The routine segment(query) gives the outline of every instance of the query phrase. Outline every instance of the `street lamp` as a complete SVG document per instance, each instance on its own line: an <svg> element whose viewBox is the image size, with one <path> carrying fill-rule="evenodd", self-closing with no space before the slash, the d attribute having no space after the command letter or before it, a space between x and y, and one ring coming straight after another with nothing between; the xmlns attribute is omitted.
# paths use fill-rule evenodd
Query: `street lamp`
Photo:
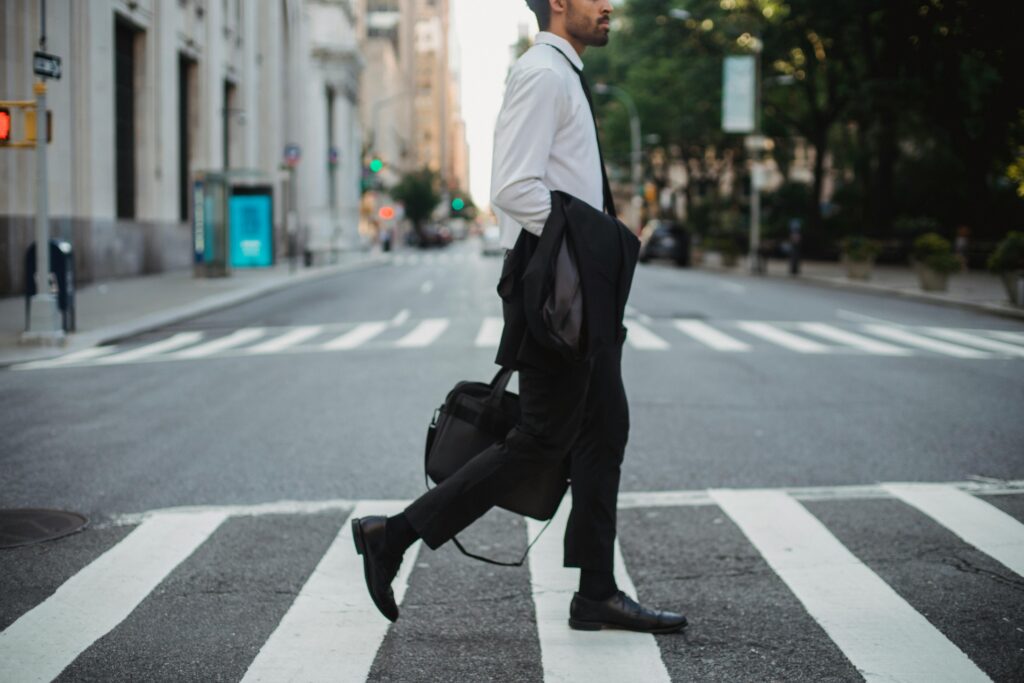
<svg viewBox="0 0 1024 683"><path fill-rule="evenodd" d="M598 94L609 94L621 100L627 107L630 117L632 176L633 190L633 204L636 229L640 229L640 210L643 201L642 174L641 126L639 114L633 98L627 91L617 86L601 83L596 83L594 89Z"/></svg>

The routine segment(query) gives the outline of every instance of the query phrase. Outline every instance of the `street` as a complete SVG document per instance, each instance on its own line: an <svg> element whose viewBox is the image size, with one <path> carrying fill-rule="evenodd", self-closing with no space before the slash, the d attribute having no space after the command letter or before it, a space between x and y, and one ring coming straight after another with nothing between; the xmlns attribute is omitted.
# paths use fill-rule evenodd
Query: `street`
<svg viewBox="0 0 1024 683"><path fill-rule="evenodd" d="M431 415L457 380L490 380L502 318L495 286L502 259L482 257L473 240L444 250L398 251L387 265L311 281L219 312L70 356L0 369L0 508L35 507L78 511L91 519L85 531L56 541L0 552L0 658L13 667L0 680L388 680L713 680L1023 680L1024 676L1024 585L1020 523L1024 523L1024 325L1016 321L917 302L731 273L642 265L630 298L623 368L632 421L619 499L620 585L634 587L642 602L686 612L691 624L683 635L571 634L565 623L576 571L561 570L561 533L568 500L522 569L491 567L464 558L451 546L408 555L397 583L403 617L390 628L368 600L346 520L358 511L396 510L423 491L423 440ZM513 561L543 525L495 510L459 537L471 549ZM994 519L1017 535L991 547L981 537ZM889 486L940 482L944 487Z"/></svg>

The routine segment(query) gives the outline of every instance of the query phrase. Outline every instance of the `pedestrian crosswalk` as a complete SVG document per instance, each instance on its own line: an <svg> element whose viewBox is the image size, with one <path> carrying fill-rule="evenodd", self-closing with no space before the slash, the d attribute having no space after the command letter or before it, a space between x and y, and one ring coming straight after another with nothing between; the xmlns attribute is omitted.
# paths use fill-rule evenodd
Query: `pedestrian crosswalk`
<svg viewBox="0 0 1024 683"><path fill-rule="evenodd" d="M972 624L939 620L920 604L920 592L890 585L872 561L843 542L815 505L900 505L916 535L924 524L954 533L952 554L980 553L1006 569L999 582L1020 586L1024 577L1024 523L1001 509L997 499L1021 501L1024 481L885 484L801 489L728 489L623 493L620 497L619 539L631 539L638 523L656 527L659 538L696 541L699 510L713 509L721 546L704 552L735 553L724 537L738 532L771 574L762 580L780 582L823 635L810 634L786 652L787 666L812 667L810 640L823 637L864 680L906 682L1011 680L993 672L1022 671L1024 651L1019 637L1007 641L994 662L991 650L977 651L968 646ZM330 525L315 527L333 535L316 550L283 611L259 631L261 639L246 650L243 681L361 681L369 679L393 627L376 610L365 591L362 563L353 548L349 518L398 512L406 500L338 500L168 509L126 516L48 546L51 561L77 562L78 554L61 560L62 544L112 526L131 529L110 547L91 558L21 614L4 615L6 627L0 633L0 679L16 683L67 678L67 669L100 642L135 637L123 626L146 600L159 599L171 573L186 579L174 587L180 593L189 576L202 574L200 550L228 543L211 555L221 563L242 562L247 577L263 571L236 537L217 532L235 520L272 520L337 512ZM539 643L540 670L544 681L691 681L676 653L685 646L688 659L703 657L702 625L716 616L687 610L687 593L696 596L711 576L688 582L679 605L690 617L689 635L659 636L620 632L576 632L567 627L568 604L576 585L577 570L562 568L562 540L570 505L567 499L530 553L528 565L527 574L533 613L522 618ZM615 542L615 574L620 587L643 600L659 584L655 577L682 571L674 566L651 566L655 559ZM165 677L181 680L199 665L207 680L223 680L219 653L209 653L209 661L176 661L175 632L169 629L150 637L165 648L160 664ZM411 548L392 587L401 605L419 572L427 571L433 559L418 544ZM431 631L415 637L435 639L454 653L482 644L446 633L444 604L419 604L434 613ZM114 646L118 659L99 663L110 672L90 672L96 679L139 680L133 672L139 654ZM746 680L747 645L737 643L737 661L708 662L717 680ZM740 581L723 583L726 603L746 604L749 586ZM755 627L766 634L785 627L782 612L769 611ZM1019 617L1024 609L1024 595L1013 591L1005 613ZM478 580L500 587L503 575L488 569ZM677 510L680 523L670 526L656 511ZM543 525L530 519L522 539L536 537ZM232 599L229 585L202 600ZM917 576L921 591L931 592L932 577ZM734 614L737 629L754 616L740 611ZM507 642L483 644L496 654L508 648ZM422 680L411 670L399 680ZM444 601L457 604L461 596L451 595ZM159 611L166 622L177 615ZM0 564L18 560L6 554ZM22 581L37 581L21 571ZM845 678L838 669L831 678Z"/></svg>
<svg viewBox="0 0 1024 683"><path fill-rule="evenodd" d="M812 356L859 355L886 357L920 356L980 360L1024 358L1024 336L1004 330L969 329L888 324L804 322L800 321L706 320L693 319L651 320L628 319L627 349L639 352L662 352L674 350L692 354L707 351L724 353L781 352ZM12 366L22 370L98 365L107 366L146 362L194 360L219 357L248 357L278 354L354 351L362 349L420 350L435 346L497 348L503 325L501 318L489 316L482 319L414 318L405 310L391 320L275 328L263 327L223 331L212 330L175 332L166 337L87 349L50 359Z"/></svg>
<svg viewBox="0 0 1024 683"><path fill-rule="evenodd" d="M392 259L392 265L401 267L416 266L444 266L482 261L493 263L500 263L500 259L492 259L488 261L477 252L465 251L451 252L443 251L439 253L398 253Z"/></svg>

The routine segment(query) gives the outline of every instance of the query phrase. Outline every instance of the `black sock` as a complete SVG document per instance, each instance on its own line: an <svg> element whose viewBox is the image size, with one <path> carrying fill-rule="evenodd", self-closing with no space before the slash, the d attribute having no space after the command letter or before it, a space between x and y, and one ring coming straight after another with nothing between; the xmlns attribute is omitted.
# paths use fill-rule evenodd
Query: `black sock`
<svg viewBox="0 0 1024 683"><path fill-rule="evenodd" d="M385 529L385 540L388 551L397 556L401 557L404 553L419 537L403 512L400 514L387 518Z"/></svg>
<svg viewBox="0 0 1024 683"><path fill-rule="evenodd" d="M602 601L610 597L616 593L618 589L612 571L608 572L581 570L579 588L579 593L585 598L598 601Z"/></svg>

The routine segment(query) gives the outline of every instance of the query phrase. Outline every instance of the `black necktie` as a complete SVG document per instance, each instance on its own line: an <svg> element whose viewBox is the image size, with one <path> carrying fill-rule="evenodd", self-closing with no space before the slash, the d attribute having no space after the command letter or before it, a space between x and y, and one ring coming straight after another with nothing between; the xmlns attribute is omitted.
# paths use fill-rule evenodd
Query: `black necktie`
<svg viewBox="0 0 1024 683"><path fill-rule="evenodd" d="M547 43L543 43L559 52L567 61L578 76L584 93L588 102L594 123L595 133L597 140L602 177L604 201L604 208L612 217L617 217L617 213L612 195L601 148L600 137L597 126L596 117L592 95L585 77L581 69L578 69L572 61L561 49L554 45Z"/></svg>

